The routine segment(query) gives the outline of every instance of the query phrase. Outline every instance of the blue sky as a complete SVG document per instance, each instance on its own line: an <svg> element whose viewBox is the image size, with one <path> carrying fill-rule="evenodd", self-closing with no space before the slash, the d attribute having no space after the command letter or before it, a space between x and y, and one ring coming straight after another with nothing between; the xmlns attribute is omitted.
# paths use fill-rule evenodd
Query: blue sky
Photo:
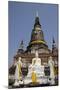
<svg viewBox="0 0 60 90"><path fill-rule="evenodd" d="M58 37L58 5L56 4L46 4L36 3L38 4L34 3L27 3L19 2L9 1L8 6L8 11L9 27L9 65L12 63L13 59L13 57L16 53L19 47L21 40L25 41L24 42L24 44L25 48L26 48L30 40L31 34L31 32L33 28L35 20L36 15L36 11L38 11L38 15L40 19L40 22L42 26L42 28L44 35L45 41L46 41L49 48L53 47L52 46L52 38L54 37L56 44L57 46L58 44L58 39L57 41Z"/></svg>

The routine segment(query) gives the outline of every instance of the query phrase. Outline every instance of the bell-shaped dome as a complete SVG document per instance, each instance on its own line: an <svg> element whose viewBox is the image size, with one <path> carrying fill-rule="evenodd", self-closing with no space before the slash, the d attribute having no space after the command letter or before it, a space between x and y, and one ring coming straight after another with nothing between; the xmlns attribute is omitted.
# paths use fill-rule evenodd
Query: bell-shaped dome
<svg viewBox="0 0 60 90"><path fill-rule="evenodd" d="M35 19L35 21L33 29L31 34L31 38L29 44L30 45L26 48L29 49L29 50L34 48L34 49L47 48L49 47L46 45L45 39L44 41L44 36L43 32L41 28L41 25L39 21L39 17L37 16Z"/></svg>

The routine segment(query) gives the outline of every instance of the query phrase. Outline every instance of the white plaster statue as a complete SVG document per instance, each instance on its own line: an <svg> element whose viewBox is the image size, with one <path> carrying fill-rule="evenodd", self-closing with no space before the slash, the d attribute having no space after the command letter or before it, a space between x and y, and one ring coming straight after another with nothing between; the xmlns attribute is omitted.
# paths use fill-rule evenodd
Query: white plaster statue
<svg viewBox="0 0 60 90"><path fill-rule="evenodd" d="M21 69L22 65L21 58L20 56L16 64L15 77L15 81L14 86L19 86L19 84L22 84L22 80L21 82L22 78L22 73Z"/></svg>
<svg viewBox="0 0 60 90"><path fill-rule="evenodd" d="M44 78L40 78L44 76L44 66L41 65L41 58L38 57L38 51L36 51L35 56L36 57L32 59L32 63L33 64L29 65L28 69L28 73L27 76L24 81L26 85L27 84L31 82L32 82L32 75L33 73L33 77L35 74L36 78L35 76L37 82L42 83L44 81L42 79ZM33 78L34 81L34 77Z"/></svg>
<svg viewBox="0 0 60 90"><path fill-rule="evenodd" d="M54 73L54 60L53 62L51 55L49 58L48 64L50 67L50 80L51 78L50 82L51 84L55 84L54 76L55 78Z"/></svg>
<svg viewBox="0 0 60 90"><path fill-rule="evenodd" d="M38 51L36 51L35 56L36 57L32 59L32 64L30 65L28 69L29 69L29 73L31 73L33 71L37 72L37 71L41 66L41 60L38 56Z"/></svg>
<svg viewBox="0 0 60 90"><path fill-rule="evenodd" d="M41 65L41 60L38 56L38 51L36 51L35 56L36 57L32 59L32 65Z"/></svg>

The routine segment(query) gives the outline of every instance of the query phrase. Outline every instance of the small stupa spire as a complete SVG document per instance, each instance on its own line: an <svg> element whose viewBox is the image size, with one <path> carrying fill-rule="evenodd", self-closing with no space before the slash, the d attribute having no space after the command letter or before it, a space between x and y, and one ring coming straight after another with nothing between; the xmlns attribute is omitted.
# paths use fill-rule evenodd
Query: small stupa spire
<svg viewBox="0 0 60 90"><path fill-rule="evenodd" d="M55 43L54 36L53 38L53 43Z"/></svg>
<svg viewBox="0 0 60 90"><path fill-rule="evenodd" d="M54 37L53 36L52 44L52 48L53 50L56 46Z"/></svg>
<svg viewBox="0 0 60 90"><path fill-rule="evenodd" d="M23 49L24 46L23 39L20 44L20 47L18 48Z"/></svg>

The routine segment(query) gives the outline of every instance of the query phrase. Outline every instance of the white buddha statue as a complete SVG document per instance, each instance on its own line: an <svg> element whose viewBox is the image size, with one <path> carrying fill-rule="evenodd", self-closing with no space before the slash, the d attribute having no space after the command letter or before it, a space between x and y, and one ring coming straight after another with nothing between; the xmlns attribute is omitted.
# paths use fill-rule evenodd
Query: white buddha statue
<svg viewBox="0 0 60 90"><path fill-rule="evenodd" d="M36 57L32 59L32 65L36 65L41 66L41 60L38 56L38 51L36 51L35 56Z"/></svg>
<svg viewBox="0 0 60 90"><path fill-rule="evenodd" d="M41 65L41 60L38 56L38 51L36 51L35 56L36 57L32 59L32 64L30 64L28 68L28 72L27 76L24 81L26 85L27 84L31 82L42 82L42 79L41 81L42 78L39 78L44 76L44 66Z"/></svg>
<svg viewBox="0 0 60 90"><path fill-rule="evenodd" d="M32 64L30 64L28 69L29 69L28 71L29 75L32 71L37 72L38 70L41 66L41 60L38 56L38 51L36 51L35 56L36 57L32 59Z"/></svg>
<svg viewBox="0 0 60 90"><path fill-rule="evenodd" d="M50 67L50 80L51 78L50 82L51 84L55 84L54 76L55 78L54 71L54 60L53 62L51 55L49 58L48 64Z"/></svg>
<svg viewBox="0 0 60 90"><path fill-rule="evenodd" d="M15 77L15 81L14 86L20 86L18 85L24 83L20 80L22 80L22 73L21 69L22 65L21 58L20 56L16 64Z"/></svg>

